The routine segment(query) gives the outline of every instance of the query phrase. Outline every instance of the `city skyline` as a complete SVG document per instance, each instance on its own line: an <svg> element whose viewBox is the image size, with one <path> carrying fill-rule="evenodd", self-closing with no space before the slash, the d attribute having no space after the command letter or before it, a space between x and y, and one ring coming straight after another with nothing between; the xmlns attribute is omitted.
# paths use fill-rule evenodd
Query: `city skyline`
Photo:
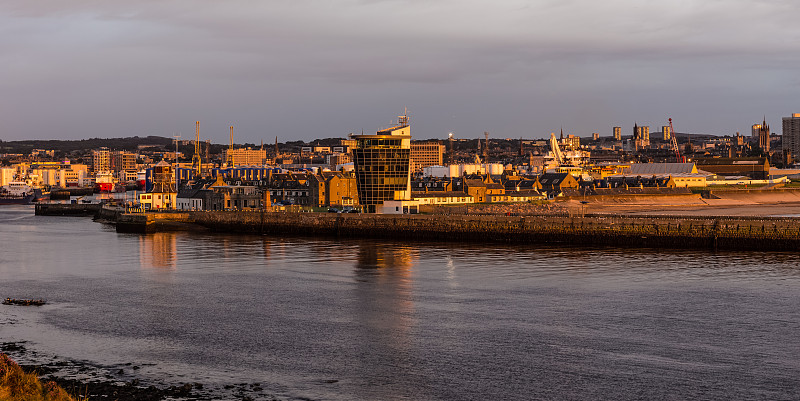
<svg viewBox="0 0 800 401"><path fill-rule="evenodd" d="M202 3L175 0L137 4L74 2L0 3L0 46L9 61L0 67L4 95L0 104L0 139L74 139L183 134L189 140L199 119L201 138L225 144L232 124L236 142L312 140L383 129L408 106L415 138L446 139L449 131L459 138L480 138L486 130L495 138L543 138L563 127L566 134L612 136L612 126L648 125L655 131L673 117L676 131L720 135L745 134L764 117L774 127L800 109L796 108L798 80L790 67L797 62L799 29L790 19L800 11L800 5L787 2L740 1L712 3L695 1L678 5L668 2L535 2L505 1L488 6L479 2L353 1L331 3L300 1L263 4L250 2Z"/></svg>

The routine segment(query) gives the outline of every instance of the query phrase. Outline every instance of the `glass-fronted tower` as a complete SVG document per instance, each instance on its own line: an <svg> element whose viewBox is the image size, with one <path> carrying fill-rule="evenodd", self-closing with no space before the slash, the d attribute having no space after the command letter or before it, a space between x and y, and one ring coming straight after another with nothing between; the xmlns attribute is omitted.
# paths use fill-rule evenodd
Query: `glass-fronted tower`
<svg viewBox="0 0 800 401"><path fill-rule="evenodd" d="M356 142L353 155L359 201L364 207L365 212L375 213L377 209L384 201L399 200L410 200L410 132L409 119L407 115L399 116L399 125L394 127L379 131L373 135L351 135Z"/></svg>

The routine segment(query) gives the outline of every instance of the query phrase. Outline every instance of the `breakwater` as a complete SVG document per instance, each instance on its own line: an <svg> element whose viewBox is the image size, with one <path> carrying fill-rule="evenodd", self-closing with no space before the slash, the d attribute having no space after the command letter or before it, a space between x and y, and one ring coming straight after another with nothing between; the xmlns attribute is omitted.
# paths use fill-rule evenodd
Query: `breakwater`
<svg viewBox="0 0 800 401"><path fill-rule="evenodd" d="M35 205L35 215L48 216L94 216L101 210L101 205L96 203L92 204L85 204L81 203L69 204L47 203L39 203Z"/></svg>
<svg viewBox="0 0 800 401"><path fill-rule="evenodd" d="M796 250L800 245L800 219L784 218L715 216L711 217L677 216L635 216L601 215L571 216L564 215L518 216L426 215L388 215L266 212L184 212L180 213L134 214L122 215L116 229L121 232L150 232L194 225L213 231L278 235L300 235L475 242L493 242L612 246L773 250Z"/></svg>

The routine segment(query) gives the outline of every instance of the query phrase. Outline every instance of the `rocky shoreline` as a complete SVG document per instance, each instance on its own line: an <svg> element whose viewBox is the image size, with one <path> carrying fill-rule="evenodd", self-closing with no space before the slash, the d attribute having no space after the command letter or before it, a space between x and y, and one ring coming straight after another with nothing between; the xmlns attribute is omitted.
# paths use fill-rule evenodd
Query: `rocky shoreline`
<svg viewBox="0 0 800 401"><path fill-rule="evenodd" d="M55 356L41 355L27 347L24 342L0 342L0 353L5 353L18 362L25 372L37 374L40 379L55 382L70 394L81 400L85 399L94 400L101 399L123 401L196 400L207 400L280 401L275 395L266 393L259 383L244 383L217 385L206 385L196 382L173 385L162 383L151 383L136 377L135 372L141 367L132 363L110 366L98 365L83 361L68 360Z"/></svg>

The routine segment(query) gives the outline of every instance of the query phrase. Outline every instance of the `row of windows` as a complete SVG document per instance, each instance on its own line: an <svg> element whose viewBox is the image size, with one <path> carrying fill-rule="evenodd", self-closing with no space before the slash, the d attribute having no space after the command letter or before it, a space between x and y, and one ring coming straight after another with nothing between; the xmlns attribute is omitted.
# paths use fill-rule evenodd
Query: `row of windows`
<svg viewBox="0 0 800 401"><path fill-rule="evenodd" d="M366 165L362 165L358 166L360 172L370 173L371 172L401 172L408 175L408 163L404 164L388 164Z"/></svg>
<svg viewBox="0 0 800 401"><path fill-rule="evenodd" d="M401 186L405 188L408 182L407 177L363 177L359 179L359 183L363 189L365 185L384 185Z"/></svg>
<svg viewBox="0 0 800 401"><path fill-rule="evenodd" d="M401 139L357 139L357 147L361 149L374 148L381 148L379 147L388 148L399 148L401 145Z"/></svg>

